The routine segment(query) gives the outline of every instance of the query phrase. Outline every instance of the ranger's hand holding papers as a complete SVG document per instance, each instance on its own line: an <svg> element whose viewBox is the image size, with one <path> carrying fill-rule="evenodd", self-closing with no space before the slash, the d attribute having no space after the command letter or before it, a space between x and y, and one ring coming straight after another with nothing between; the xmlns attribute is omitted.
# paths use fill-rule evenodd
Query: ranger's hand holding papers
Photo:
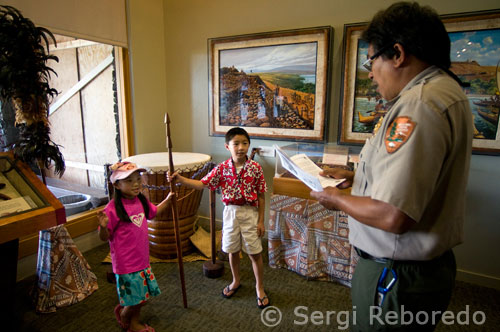
<svg viewBox="0 0 500 332"><path fill-rule="evenodd" d="M321 192L328 187L337 187L346 188L350 186L352 182L352 172L342 169L333 169L326 171L324 171L319 167L310 159L304 154L299 154L289 157L278 145L273 145L280 159L282 166L314 191ZM348 183L344 184L347 179ZM347 176L342 176L344 174Z"/></svg>

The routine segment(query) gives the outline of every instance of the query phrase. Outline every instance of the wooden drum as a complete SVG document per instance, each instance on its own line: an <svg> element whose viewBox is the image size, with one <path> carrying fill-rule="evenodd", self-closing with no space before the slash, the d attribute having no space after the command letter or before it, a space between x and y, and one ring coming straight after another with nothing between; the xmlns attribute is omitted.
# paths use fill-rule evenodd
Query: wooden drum
<svg viewBox="0 0 500 332"><path fill-rule="evenodd" d="M142 193L154 204L158 204L168 195L170 188L166 175L168 173L169 157L167 152L136 155L123 160L132 162L148 171L142 174L143 185ZM177 257L171 202L164 213L158 214L154 220L148 220L148 228L151 256L162 259L169 259ZM195 190L182 185L177 185L177 204L179 216L179 226L182 255L190 253L194 248L189 239L194 232L197 211L202 197L203 190ZM185 177L199 180L209 172L214 166L209 155L197 153L173 152L172 154L175 171Z"/></svg>

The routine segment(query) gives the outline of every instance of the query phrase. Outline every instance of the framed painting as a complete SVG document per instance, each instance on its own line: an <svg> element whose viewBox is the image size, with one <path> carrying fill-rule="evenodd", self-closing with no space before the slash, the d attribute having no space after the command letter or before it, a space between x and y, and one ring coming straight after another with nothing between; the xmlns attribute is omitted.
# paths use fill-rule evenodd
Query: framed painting
<svg viewBox="0 0 500 332"><path fill-rule="evenodd" d="M500 106L500 73L499 69L500 57L500 11L489 11L441 16L450 37L451 45L451 69L462 81L470 83L470 87L463 89L469 100L474 126L473 153L500 154L500 131L498 117ZM384 106L385 102L377 92L368 77L368 71L362 67L362 63L367 57L368 45L360 39L361 32L366 28L367 23L344 25L343 90L339 126L339 144L363 144L366 139L371 137L373 129L377 121L387 111Z"/></svg>
<svg viewBox="0 0 500 332"><path fill-rule="evenodd" d="M324 141L326 136L328 92L330 67L330 51L333 28L328 26L320 27L272 32L208 39L209 67L209 94L210 98L209 127L211 136L222 136L231 128L236 126L243 127L253 138L308 141Z"/></svg>
<svg viewBox="0 0 500 332"><path fill-rule="evenodd" d="M343 82L341 95L339 127L339 144L363 144L367 138L371 137L375 122L375 114L371 115L375 110L375 106L382 100L380 95L376 92L376 88L368 77L368 72L361 64L367 59L368 44L360 39L362 31L367 27L367 23L359 23L357 24L349 24L344 26L344 45L342 81Z"/></svg>

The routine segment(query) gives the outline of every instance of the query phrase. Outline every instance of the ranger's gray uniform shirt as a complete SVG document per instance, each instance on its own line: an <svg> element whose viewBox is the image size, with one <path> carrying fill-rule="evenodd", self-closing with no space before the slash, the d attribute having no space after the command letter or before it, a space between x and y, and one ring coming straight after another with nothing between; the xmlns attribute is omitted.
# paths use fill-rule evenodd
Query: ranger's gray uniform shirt
<svg viewBox="0 0 500 332"><path fill-rule="evenodd" d="M349 216L349 237L351 244L376 257L383 257L398 260L428 260L438 256L463 241L463 226L465 215L465 193L469 170L473 132L472 117L468 100L458 84L448 74L432 65L411 80L395 99L390 101L390 108L375 136L367 140L360 154L360 161L355 175L351 194L355 196L367 196L393 205L417 222L408 232L399 235L365 225ZM409 120L409 126L400 128L412 129L405 140L394 143L395 125L402 119ZM389 153L390 148L398 148Z"/></svg>

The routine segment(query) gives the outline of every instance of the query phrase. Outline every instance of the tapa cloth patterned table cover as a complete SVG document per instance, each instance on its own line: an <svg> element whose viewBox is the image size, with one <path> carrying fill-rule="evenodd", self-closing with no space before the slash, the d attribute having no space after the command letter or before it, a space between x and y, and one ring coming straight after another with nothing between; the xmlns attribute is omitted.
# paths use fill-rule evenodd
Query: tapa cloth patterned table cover
<svg viewBox="0 0 500 332"><path fill-rule="evenodd" d="M317 279L337 282L350 287L352 277L358 258L353 248L349 243L348 236L349 232L347 218L347 214L341 211L326 209L316 201L300 198L281 195L272 195L270 201L270 212L268 237L269 249L269 265L274 268L285 268L293 271L309 279Z"/></svg>
<svg viewBox="0 0 500 332"><path fill-rule="evenodd" d="M33 293L34 300L37 312L43 313L54 312L58 308L71 305L81 301L98 289L97 279L94 273L90 271L90 267L86 260L76 246L64 225L59 225L39 232L39 247L37 267L37 278Z"/></svg>

